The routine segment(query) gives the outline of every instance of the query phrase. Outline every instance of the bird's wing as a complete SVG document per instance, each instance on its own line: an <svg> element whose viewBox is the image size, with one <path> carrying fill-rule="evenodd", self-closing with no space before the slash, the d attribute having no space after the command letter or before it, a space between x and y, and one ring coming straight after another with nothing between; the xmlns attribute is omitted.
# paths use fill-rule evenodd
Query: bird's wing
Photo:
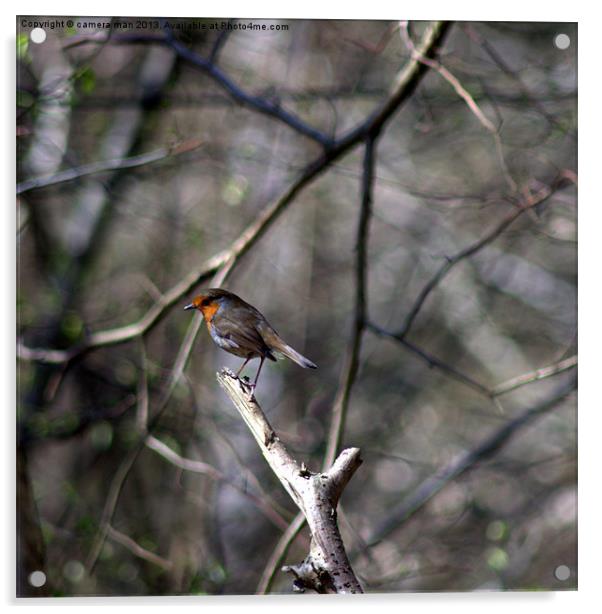
<svg viewBox="0 0 602 614"><path fill-rule="evenodd" d="M217 313L212 322L215 328L219 329L219 335L229 344L233 347L239 348L243 350L254 352L258 354L264 354L271 358L271 353L255 326L248 324L244 326L224 315Z"/></svg>

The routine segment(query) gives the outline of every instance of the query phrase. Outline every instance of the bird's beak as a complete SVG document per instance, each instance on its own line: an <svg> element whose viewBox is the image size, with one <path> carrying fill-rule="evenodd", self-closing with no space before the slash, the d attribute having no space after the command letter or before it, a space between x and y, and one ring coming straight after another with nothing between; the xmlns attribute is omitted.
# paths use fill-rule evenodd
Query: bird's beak
<svg viewBox="0 0 602 614"><path fill-rule="evenodd" d="M191 303L185 306L184 309L185 310L195 309L195 305Z"/></svg>

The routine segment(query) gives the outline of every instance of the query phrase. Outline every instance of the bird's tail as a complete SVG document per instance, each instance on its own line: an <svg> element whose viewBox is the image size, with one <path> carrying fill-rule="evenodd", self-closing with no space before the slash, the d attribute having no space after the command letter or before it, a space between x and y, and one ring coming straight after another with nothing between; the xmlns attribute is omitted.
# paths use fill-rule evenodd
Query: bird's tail
<svg viewBox="0 0 602 614"><path fill-rule="evenodd" d="M310 360L302 355L284 342L283 340L273 328L266 323L257 329L266 344L273 352L280 353L299 365L304 368L317 369L317 366Z"/></svg>
<svg viewBox="0 0 602 614"><path fill-rule="evenodd" d="M285 356L302 367L305 368L317 369L317 365L307 358L302 355L291 347L284 343L282 343L276 350Z"/></svg>

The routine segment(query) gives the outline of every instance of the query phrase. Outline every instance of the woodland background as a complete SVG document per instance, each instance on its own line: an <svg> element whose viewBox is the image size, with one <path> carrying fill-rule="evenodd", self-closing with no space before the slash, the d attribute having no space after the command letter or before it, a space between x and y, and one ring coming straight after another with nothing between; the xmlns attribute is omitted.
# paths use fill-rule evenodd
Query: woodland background
<svg viewBox="0 0 602 614"><path fill-rule="evenodd" d="M577 24L543 23L445 23L431 59L411 55L430 24L375 21L252 21L281 27L277 30L208 29L215 20L194 20L202 29L54 29L43 44L32 44L27 28L17 34L18 380L17 448L18 593L22 595L120 595L291 592L291 579L277 569L306 555L307 534L285 539L295 511L214 376L222 365L237 369L241 361L215 347L203 328L196 337L190 313L182 309L197 290L215 279L259 308L288 342L319 365L319 371L304 371L288 361L266 364L256 394L273 425L297 458L316 471L333 445L361 447L364 463L344 492L339 519L353 567L367 592L499 589L571 589L576 587L576 340ZM392 101L395 86L413 61L421 69L414 86ZM27 581L33 570L44 570L47 583L36 589ZM355 131L380 114L377 130Z"/></svg>

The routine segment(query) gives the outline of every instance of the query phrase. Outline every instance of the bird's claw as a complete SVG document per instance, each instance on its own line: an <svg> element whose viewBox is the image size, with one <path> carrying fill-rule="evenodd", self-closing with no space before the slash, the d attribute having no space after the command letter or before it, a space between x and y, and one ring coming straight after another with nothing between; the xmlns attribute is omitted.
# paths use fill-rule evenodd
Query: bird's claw
<svg viewBox="0 0 602 614"><path fill-rule="evenodd" d="M251 398L254 398L254 394L256 386L256 382L251 384L249 379L248 376L243 376L242 378L238 378L243 388L247 390L250 394Z"/></svg>

